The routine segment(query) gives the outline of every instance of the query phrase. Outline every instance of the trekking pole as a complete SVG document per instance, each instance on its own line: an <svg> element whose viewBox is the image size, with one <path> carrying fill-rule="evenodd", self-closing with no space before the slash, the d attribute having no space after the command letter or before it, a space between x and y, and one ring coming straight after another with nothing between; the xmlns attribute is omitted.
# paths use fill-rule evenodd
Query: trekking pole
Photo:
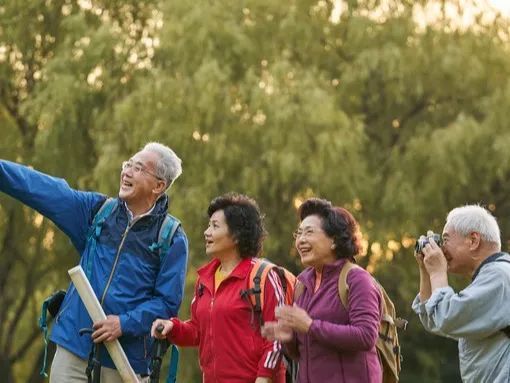
<svg viewBox="0 0 510 383"><path fill-rule="evenodd" d="M154 341L151 363L150 383L159 383L159 378L162 361L164 355L170 343L165 339L159 339L159 338ZM156 329L157 333L161 334L164 328L164 326L160 324Z"/></svg>
<svg viewBox="0 0 510 383"><path fill-rule="evenodd" d="M92 343L92 348L90 352L87 366L86 370L87 380L88 383L100 383L101 369L101 365L99 359L99 350L100 344L96 344ZM91 328L83 328L79 330L79 335L81 336L85 334L92 334L95 330Z"/></svg>

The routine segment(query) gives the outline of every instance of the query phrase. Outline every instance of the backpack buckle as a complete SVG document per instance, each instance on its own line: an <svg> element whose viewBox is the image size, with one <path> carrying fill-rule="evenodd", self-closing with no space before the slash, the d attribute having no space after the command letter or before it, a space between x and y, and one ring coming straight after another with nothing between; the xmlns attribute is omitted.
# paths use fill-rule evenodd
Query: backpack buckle
<svg viewBox="0 0 510 383"><path fill-rule="evenodd" d="M403 330L407 330L408 322L407 320L400 318L396 318L394 319L395 325L396 327L401 329Z"/></svg>

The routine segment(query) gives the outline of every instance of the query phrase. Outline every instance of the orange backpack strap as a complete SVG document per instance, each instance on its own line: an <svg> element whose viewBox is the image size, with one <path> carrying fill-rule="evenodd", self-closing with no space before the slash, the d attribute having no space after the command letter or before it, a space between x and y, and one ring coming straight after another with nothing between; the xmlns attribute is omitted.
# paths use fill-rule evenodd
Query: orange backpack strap
<svg viewBox="0 0 510 383"><path fill-rule="evenodd" d="M282 267L278 266L266 259L260 258L254 259L254 264L250 272L247 289L241 291L241 297L247 301L251 305L252 311L252 322L255 315L259 315L259 321L262 326L263 322L261 313L262 313L264 306L264 297L265 285L270 271L273 270L277 276L282 286L283 298L285 304L292 304L294 297L296 281L296 277L289 271Z"/></svg>
<svg viewBox="0 0 510 383"><path fill-rule="evenodd" d="M249 282L249 287L246 291L249 297L255 312L258 313L262 311L264 303L264 293L263 295L268 272L273 268L274 264L264 259L259 258L255 259L255 263L250 273Z"/></svg>
<svg viewBox="0 0 510 383"><path fill-rule="evenodd" d="M347 282L347 278L348 274L352 269L357 268L361 268L358 265L348 260L343 266L339 275L338 284L338 288L340 299L343 305L347 310L348 306L348 297L349 287Z"/></svg>

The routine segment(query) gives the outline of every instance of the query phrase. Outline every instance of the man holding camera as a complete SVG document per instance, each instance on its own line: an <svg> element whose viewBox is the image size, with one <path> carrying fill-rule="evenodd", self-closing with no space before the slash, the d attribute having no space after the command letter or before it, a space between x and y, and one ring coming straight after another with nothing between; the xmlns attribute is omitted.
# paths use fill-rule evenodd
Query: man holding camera
<svg viewBox="0 0 510 383"><path fill-rule="evenodd" d="M477 205L469 205L454 209L448 214L439 245L430 231L418 240L415 255L420 269L420 291L413 303L413 310L418 314L425 329L435 334L458 340L461 379L465 382L479 383L484 382L510 382L510 255L501 251L500 230L495 218L485 209ZM448 284L447 272L463 275L471 278L471 282L462 292L456 293Z"/></svg>

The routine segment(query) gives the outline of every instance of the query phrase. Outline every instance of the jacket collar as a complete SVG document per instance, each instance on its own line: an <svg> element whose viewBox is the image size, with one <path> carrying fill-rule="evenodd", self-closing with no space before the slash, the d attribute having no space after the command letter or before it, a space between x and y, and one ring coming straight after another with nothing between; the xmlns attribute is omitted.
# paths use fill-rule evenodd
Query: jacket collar
<svg viewBox="0 0 510 383"><path fill-rule="evenodd" d="M153 209L151 213L153 215L166 215L169 207L170 199L167 194L163 193L157 200Z"/></svg>
<svg viewBox="0 0 510 383"><path fill-rule="evenodd" d="M170 201L170 199L167 194L164 193L158 198L150 211L143 215L152 216L159 216L167 214ZM129 210L128 210L126 202L119 198L118 198L118 204L123 207L128 217L130 216Z"/></svg>
<svg viewBox="0 0 510 383"><path fill-rule="evenodd" d="M200 283L202 284L212 292L214 291L214 275L217 269L220 265L220 261L214 257L210 262L198 269L197 274L199 275ZM239 263L228 276L227 279L232 278L241 279L245 279L248 275L250 273L253 262L251 257L242 259Z"/></svg>
<svg viewBox="0 0 510 383"><path fill-rule="evenodd" d="M324 265L322 269L322 280L324 281L331 278L338 278L340 272L342 268L348 260L347 258L341 258L332 263ZM316 277L316 272L314 267L308 267L298 276L298 280L304 284L308 290L313 291Z"/></svg>
<svg viewBox="0 0 510 383"><path fill-rule="evenodd" d="M484 265L494 262L498 261L499 258L504 257L509 254L503 252L498 252L491 255L484 260L478 267L472 277L472 281L474 281L478 275Z"/></svg>

